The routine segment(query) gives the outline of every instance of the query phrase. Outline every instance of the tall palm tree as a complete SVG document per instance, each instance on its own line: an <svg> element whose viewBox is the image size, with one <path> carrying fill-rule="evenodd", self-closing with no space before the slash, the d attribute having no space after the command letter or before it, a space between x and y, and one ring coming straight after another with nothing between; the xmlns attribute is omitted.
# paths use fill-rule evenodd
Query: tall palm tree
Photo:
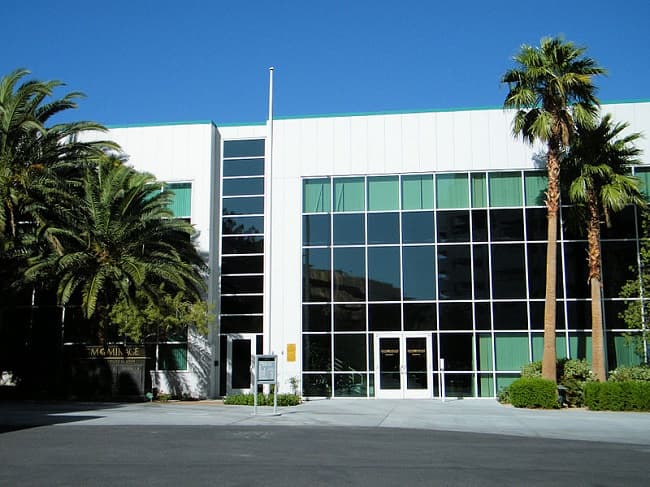
<svg viewBox="0 0 650 487"><path fill-rule="evenodd" d="M507 71L500 80L508 85L509 90L504 102L504 109L516 109L512 126L514 136L520 136L530 144L539 141L546 144L547 150L546 166L548 181L546 196L547 216L548 220L544 325L544 348L542 364L542 377L556 381L556 358L555 335L556 313L556 278L558 213L560 202L560 158L562 151L567 148L576 123L587 125L594 123L599 103L596 97L592 77L606 72L592 59L584 56L585 48L578 47L571 42L555 37L541 39L540 47L523 45L514 57L515 67Z"/></svg>
<svg viewBox="0 0 650 487"><path fill-rule="evenodd" d="M30 71L19 69L0 79L0 264L3 282L15 281L9 270L16 271L15 263L27 253L28 240L32 245L35 241L34 230L45 228L53 214L65 207L64 203L70 194L69 187L75 178L71 177L78 167L87 161L100 155L108 148L117 148L115 144L103 141L89 142L79 142L78 135L85 131L106 131L101 125L90 122L58 123L52 124L52 117L64 111L76 108L76 100L83 95L74 91L60 98L52 98L55 90L63 85L58 81L23 81Z"/></svg>
<svg viewBox="0 0 650 487"><path fill-rule="evenodd" d="M602 318L602 301L600 227L603 222L610 226L610 213L620 211L630 204L645 206L645 201L641 192L639 179L631 175L630 165L639 163L638 157L642 151L633 144L641 137L640 133L621 134L629 127L628 123L613 123L610 114L606 114L595 128L579 126L564 163L566 171L566 180L569 186L569 199L583 209L588 243L588 282L590 287L592 331L592 370L596 379L600 381L606 381L606 372Z"/></svg>
<svg viewBox="0 0 650 487"><path fill-rule="evenodd" d="M133 299L137 290L146 293L155 300L162 284L171 294L181 292L195 300L199 300L204 290L203 273L205 266L192 241L193 227L185 221L174 219L169 207L173 193L159 191L160 186L151 175L137 172L115 157L106 157L95 164L84 167L78 203L60 215L62 219L50 231L58 243L60 251L32 258L26 276L28 280L35 281L48 276L54 276L59 304L66 305L76 296L80 297L83 315L97 323L99 331L98 339L106 340L111 306L118 301Z"/></svg>

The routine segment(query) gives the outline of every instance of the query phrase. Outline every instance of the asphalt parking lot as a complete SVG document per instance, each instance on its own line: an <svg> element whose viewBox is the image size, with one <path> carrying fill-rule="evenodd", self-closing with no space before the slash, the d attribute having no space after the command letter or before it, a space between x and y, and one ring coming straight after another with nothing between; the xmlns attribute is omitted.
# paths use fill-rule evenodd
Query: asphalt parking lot
<svg viewBox="0 0 650 487"><path fill-rule="evenodd" d="M519 410L480 400L441 403L434 401L331 400L306 403L294 408L280 408L276 416L270 408L260 408L258 416L252 416L252 408L224 406L217 402L150 404L44 403L0 403L0 485L464 485L648 485L647 460L650 449L650 414L633 413L597 413L579 410L547 411Z"/></svg>

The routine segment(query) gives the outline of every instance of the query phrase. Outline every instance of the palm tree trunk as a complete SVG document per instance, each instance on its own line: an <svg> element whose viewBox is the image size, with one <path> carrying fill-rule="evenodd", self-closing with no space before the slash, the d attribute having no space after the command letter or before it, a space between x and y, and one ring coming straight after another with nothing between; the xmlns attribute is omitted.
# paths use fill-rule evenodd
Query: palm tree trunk
<svg viewBox="0 0 650 487"><path fill-rule="evenodd" d="M557 145L550 142L547 163L548 185L546 200L548 225L547 234L548 239L547 246L546 269L545 305L544 314L544 339L542 363L542 378L556 382L556 339L555 335L556 323L556 303L557 235L559 203L560 199L559 184L560 170Z"/></svg>
<svg viewBox="0 0 650 487"><path fill-rule="evenodd" d="M592 371L596 380L603 382L606 380L606 374L603 329L602 304L601 263L600 240L600 217L595 195L590 191L588 202L589 217L587 230L588 246L588 256L589 280L591 300L592 347Z"/></svg>

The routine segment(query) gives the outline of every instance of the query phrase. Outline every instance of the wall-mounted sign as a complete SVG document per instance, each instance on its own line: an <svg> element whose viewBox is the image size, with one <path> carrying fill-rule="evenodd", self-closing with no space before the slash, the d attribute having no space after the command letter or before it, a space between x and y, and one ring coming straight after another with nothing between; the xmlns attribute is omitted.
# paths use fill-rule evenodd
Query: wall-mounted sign
<svg viewBox="0 0 650 487"><path fill-rule="evenodd" d="M289 343L291 344L287 344L287 362L295 362L296 360L296 344L294 343Z"/></svg>

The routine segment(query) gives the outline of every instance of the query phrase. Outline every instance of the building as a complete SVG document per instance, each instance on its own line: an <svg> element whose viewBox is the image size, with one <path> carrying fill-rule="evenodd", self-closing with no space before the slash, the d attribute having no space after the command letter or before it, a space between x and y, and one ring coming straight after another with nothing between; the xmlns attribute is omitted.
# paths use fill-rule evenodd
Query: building
<svg viewBox="0 0 650 487"><path fill-rule="evenodd" d="M279 356L280 391L289 391L296 383L304 396L363 397L438 397L444 358L444 382L447 396L491 397L517 377L522 364L541 359L546 237L544 147L529 147L511 135L511 114L500 109L469 110L274 119L272 155L269 150L269 124L221 126L208 122L110 128L110 137L121 145L137 169L151 172L176 192L175 210L179 217L189 218L200 233L198 243L210 265L209 296L220 316L207 339L191 335L176 342L163 344L157 377L163 391L194 396L216 396L251 390L251 354L272 352ZM627 331L619 316L624 304L618 296L621 285L635 274L629 267L637 264L639 231L637 210L629 207L603 235L605 320L609 369L643 359L622 334ZM584 237L565 224L560 231L557 330L558 356L590 358L590 321ZM632 130L650 134L650 101L603 105L616 121L629 121ZM650 171L640 166L635 172L650 184ZM640 142L647 160L650 148L647 137ZM564 221L569 208L562 206Z"/></svg>

